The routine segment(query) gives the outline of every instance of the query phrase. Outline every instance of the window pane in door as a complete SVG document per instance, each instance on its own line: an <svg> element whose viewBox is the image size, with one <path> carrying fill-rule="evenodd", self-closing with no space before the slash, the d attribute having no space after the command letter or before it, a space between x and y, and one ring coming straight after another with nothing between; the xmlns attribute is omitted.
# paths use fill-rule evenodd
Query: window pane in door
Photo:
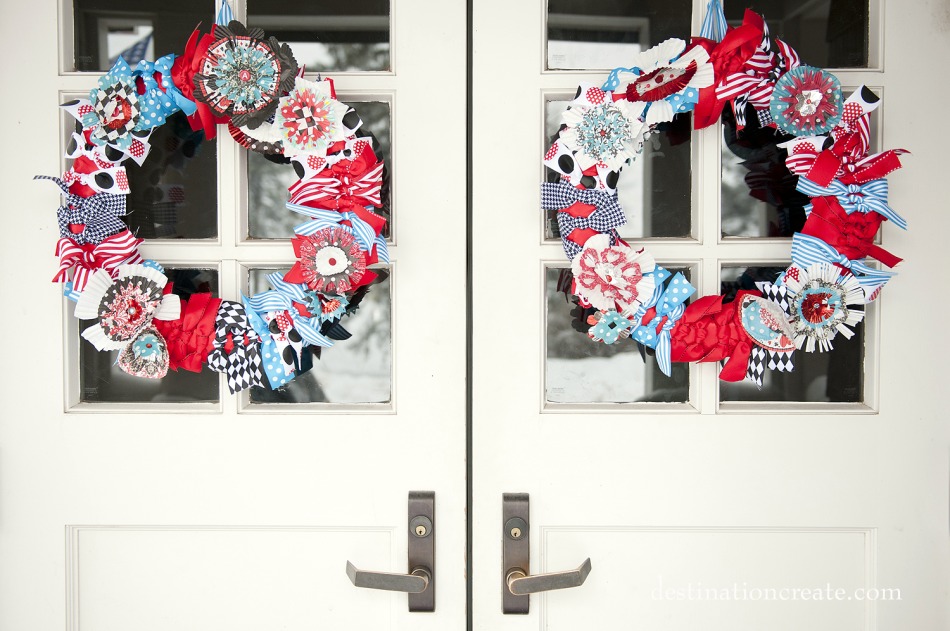
<svg viewBox="0 0 950 631"><path fill-rule="evenodd" d="M248 212L248 239L291 239L295 226L306 221L303 216L290 211L285 207L288 197L288 187L299 180L290 164L278 164L267 159L260 153L247 151ZM374 211L389 218L383 234L388 237L392 232L392 211L390 183L392 179L391 144L391 108L388 102L376 101L354 102L341 95L339 99L355 108L363 123L357 135L373 133L378 142L377 157L384 161L383 187L381 192L382 208Z"/></svg>
<svg viewBox="0 0 950 631"><path fill-rule="evenodd" d="M211 402L219 400L219 374L208 369L206 364L200 373L170 370L163 379L150 379L131 376L120 369L116 364L119 351L97 351L90 342L80 336L80 398L82 402L98 403L103 402L139 403L158 402ZM165 269L165 274L174 285L174 292L183 298L188 298L192 293L207 292L219 297L217 270L192 268ZM90 320L79 320L78 327L80 333L94 322Z"/></svg>
<svg viewBox="0 0 950 631"><path fill-rule="evenodd" d="M660 372L653 357L641 358L638 344L628 339L609 345L591 340L586 333L590 326L581 320L586 316L579 307L570 300L570 268L548 267L545 271L546 317L545 326L545 401L552 403L590 404L595 403L666 402L686 402L689 396L689 369L687 364L673 364L670 378ZM672 273L681 272L689 279L690 269L667 267Z"/></svg>
<svg viewBox="0 0 950 631"><path fill-rule="evenodd" d="M392 378L391 269L374 269L377 273L386 276L384 280L372 286L359 304L359 310L342 320L341 324L353 337L338 341L330 348L322 349L319 357L313 356L312 368L277 390L255 388L250 391L250 399L253 404L272 403L326 403L349 404L386 403L391 402ZM265 276L279 270L257 268L249 271L248 283L251 294L270 289Z"/></svg>
<svg viewBox="0 0 950 631"><path fill-rule="evenodd" d="M572 0L548 0L547 19L547 52L546 65L549 70L562 69L611 69L624 65L626 59L671 37L688 40L690 35L692 1L688 0Z"/></svg>
<svg viewBox="0 0 950 631"><path fill-rule="evenodd" d="M262 0L248 0L248 25L263 28L266 32L291 46L298 64L309 72L361 72L390 70L390 0L352 0L345 2L314 2L310 0L284 0L277 2Z"/></svg>
<svg viewBox="0 0 950 631"><path fill-rule="evenodd" d="M120 54L133 67L141 59L155 60L155 55L162 56L170 53L181 54L192 31L201 23L207 28L214 21L215 5L214 0L147 0L136 2L125 0L73 0L74 34L74 69L78 71L107 72Z"/></svg>
<svg viewBox="0 0 950 631"><path fill-rule="evenodd" d="M741 25L744 12L747 7L764 16L772 37L781 39L793 45L804 64L825 68L863 68L868 66L869 22L869 0L814 0L806 2L789 2L785 0L749 0L745 2L723 2L724 10L729 26Z"/></svg>
<svg viewBox="0 0 950 631"><path fill-rule="evenodd" d="M620 236L632 238L661 237L686 237L691 235L691 116L678 114L672 123L664 123L645 145L643 151L633 163L622 168L617 186L618 198L627 220L626 224L619 229ZM570 99L550 100L545 102L545 150L557 136L563 112L567 109ZM555 209L544 212L545 234L547 239L560 239ZM543 166L545 181L557 182L560 175Z"/></svg>
<svg viewBox="0 0 950 631"><path fill-rule="evenodd" d="M826 353L795 351L792 357L795 369L791 372L773 371L766 369L761 390L749 380L734 383L719 381L720 401L833 402L862 402L864 398L865 326L863 322L852 328L856 334L849 340L841 335L834 337L834 350ZM775 280L787 267L752 267L728 266L721 271L722 293L730 300L739 289L755 289L755 282Z"/></svg>

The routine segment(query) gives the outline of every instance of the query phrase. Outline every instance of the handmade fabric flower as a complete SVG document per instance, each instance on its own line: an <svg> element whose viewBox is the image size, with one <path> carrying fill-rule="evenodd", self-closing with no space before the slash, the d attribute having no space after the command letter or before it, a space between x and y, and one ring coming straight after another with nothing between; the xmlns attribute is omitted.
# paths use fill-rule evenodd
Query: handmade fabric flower
<svg viewBox="0 0 950 631"><path fill-rule="evenodd" d="M153 267L142 265L124 265L119 267L115 280L104 270L95 271L76 305L75 316L81 319L95 319L96 323L84 330L82 336L89 341L99 350L115 350L125 347L144 329L150 326L153 318L169 320L177 319L180 314L180 301L174 294L162 294L167 281L166 276Z"/></svg>
<svg viewBox="0 0 950 631"><path fill-rule="evenodd" d="M645 273L653 271L655 262L652 256L642 250L636 251L625 245L610 246L610 235L602 234L589 239L582 250L572 261L572 270L574 277L574 293L599 310L634 311L641 302L651 296L654 289L654 279Z"/></svg>
<svg viewBox="0 0 950 631"><path fill-rule="evenodd" d="M633 322L616 311L611 310L606 312L599 311L588 318L587 322L592 325L588 332L588 336L595 342L603 341L606 345L612 345L618 341L629 337L633 326Z"/></svg>
<svg viewBox="0 0 950 631"><path fill-rule="evenodd" d="M641 151L645 126L640 119L646 103L631 103L624 100L614 101L612 95L594 86L582 84L579 89L579 94L562 116L562 122L565 126L560 133L560 138L566 147L574 151L578 165L583 170L601 163L611 170L618 170Z"/></svg>
<svg viewBox="0 0 950 631"><path fill-rule="evenodd" d="M349 107L331 96L331 85L326 81L315 82L297 78L294 88L288 95L280 98L278 111L275 117L275 124L282 137L285 155L291 156L304 155L326 156L329 145L335 142L345 140L348 130L343 124L343 119L347 114Z"/></svg>
<svg viewBox="0 0 950 631"><path fill-rule="evenodd" d="M311 298L307 310L322 322L329 322L340 320L346 313L349 302L347 297L340 295L325 294L320 292L315 292L311 291L306 293Z"/></svg>
<svg viewBox="0 0 950 631"><path fill-rule="evenodd" d="M770 104L771 117L782 131L795 136L814 135L827 133L838 124L842 113L842 99L840 83L835 76L818 68L807 66L800 66L787 72L777 81L772 94Z"/></svg>
<svg viewBox="0 0 950 631"><path fill-rule="evenodd" d="M136 335L132 342L121 350L117 359L117 365L125 372L133 376L155 379L161 379L166 375L169 367L169 356L167 344L161 334L154 327L148 327Z"/></svg>
<svg viewBox="0 0 950 631"><path fill-rule="evenodd" d="M146 129L162 125L168 116L182 110L187 116L196 112L195 102L184 96L172 81L172 71L175 58L175 54L170 54L153 61L140 60L132 74L138 88L140 113Z"/></svg>
<svg viewBox="0 0 950 631"><path fill-rule="evenodd" d="M346 293L356 288L367 271L366 264L366 253L360 249L359 244L352 234L341 227L328 227L309 235L296 235L292 242L298 261L285 276L285 280L292 283L305 283L311 290L329 293Z"/></svg>
<svg viewBox="0 0 950 631"><path fill-rule="evenodd" d="M637 55L629 68L620 68L613 70L602 89L609 91L619 91L629 102L645 102L645 123L650 127L662 122L672 121L675 113L691 111L699 99L699 89L712 85L714 81L713 67L709 62L709 55L701 46L693 46L686 50L686 42L679 39L669 39Z"/></svg>
<svg viewBox="0 0 950 631"><path fill-rule="evenodd" d="M865 312L853 306L865 304L865 294L860 284L854 276L829 263L817 263L804 268L793 265L784 274L782 281L788 291L790 308L790 322L794 337L795 346L808 352L814 352L816 348L821 352L830 351L833 347L831 342L838 333L849 339L853 336L852 327L863 320Z"/></svg>
<svg viewBox="0 0 950 631"><path fill-rule="evenodd" d="M166 341L169 356L168 367L176 372L180 369L192 372L200 372L211 350L216 327L216 320L221 301L209 293L199 292L181 300L181 315L178 319L165 321L155 320L154 326ZM172 291L172 284L168 283L164 290L167 295Z"/></svg>
<svg viewBox="0 0 950 631"><path fill-rule="evenodd" d="M291 88L297 71L297 64L289 47L273 38L266 39L263 30L256 28L247 29L239 21L233 21L226 27L215 25L214 35L217 39L207 50L193 78L195 99L207 104L214 114L230 117L233 124L239 127L247 126L253 129L264 123L275 110L279 96Z"/></svg>

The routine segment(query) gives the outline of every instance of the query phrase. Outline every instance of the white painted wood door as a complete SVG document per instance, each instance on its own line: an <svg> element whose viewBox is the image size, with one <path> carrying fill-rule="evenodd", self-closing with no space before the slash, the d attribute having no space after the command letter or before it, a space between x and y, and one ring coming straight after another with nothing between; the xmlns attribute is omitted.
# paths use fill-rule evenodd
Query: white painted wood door
<svg viewBox="0 0 950 631"><path fill-rule="evenodd" d="M392 72L334 74L341 100L385 102L391 110L394 211L392 258L392 404L342 406L250 405L245 397L230 396L222 379L220 400L203 404L92 404L79 401L76 320L54 284L57 193L54 186L31 181L33 175L62 173L63 131L58 105L66 94L89 92L100 73L63 72L63 47L73 32L68 9L58 16L57 2L3 3L4 100L0 105L6 125L2 178L6 201L2 247L3 323L7 330L0 444L0 628L85 630L249 629L447 630L465 627L465 337L457 323L464 320L465 258L458 245L465 231L465 9L460 3L431 4L392 2ZM251 242L241 239L246 192L244 157L223 127L218 137L217 240L146 242L142 253L170 267L193 266L217 270L221 297L237 300L246 289L247 267L288 267L294 257L288 240ZM406 573L408 492L427 489L436 493L437 600L435 613L408 613L406 595L353 587L344 572L347 559L366 570ZM434 328L428 309L453 304L459 311ZM157 52L182 52L188 29L176 49ZM206 28L214 20L212 11L202 18Z"/></svg>
<svg viewBox="0 0 950 631"><path fill-rule="evenodd" d="M871 2L871 70L837 72L844 86L873 85L883 94L880 148L905 147L914 152L891 178L891 203L911 221L908 233L885 226L883 245L907 258L870 317L866 337L864 404L720 403L716 365L692 366L683 403L557 404L560 391L545 390L545 313L550 304L567 310L564 300L547 302L544 267L565 265L559 241L545 240L539 203L540 157L547 145L542 118L546 101L571 99L579 82L602 83L606 71L544 71L544 3L479 0L474 7L473 273L474 349L473 599L474 629L563 631L580 629L767 630L947 629L950 556L947 535L948 430L944 408L943 359L948 347L941 332L948 301L936 274L943 269L949 225L940 186L947 162L939 112L929 107L950 99L948 85L927 67L949 58L947 6L937 2ZM700 295L719 294L721 266L788 261L788 239L721 240L719 205L721 132L718 125L692 136L692 239L638 240L663 264L688 268ZM568 570L590 556L593 570L582 587L532 596L529 616L501 614L502 493L530 493L531 573ZM692 2L691 33L698 32L706 1ZM835 601L800 590L828 587ZM594 385L611 377L608 370L587 376ZM899 590L862 597L861 589Z"/></svg>

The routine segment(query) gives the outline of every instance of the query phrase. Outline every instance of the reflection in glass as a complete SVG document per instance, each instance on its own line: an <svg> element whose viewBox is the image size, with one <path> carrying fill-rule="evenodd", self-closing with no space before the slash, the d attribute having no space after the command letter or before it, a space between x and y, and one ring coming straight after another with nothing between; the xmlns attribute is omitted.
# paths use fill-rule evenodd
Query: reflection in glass
<svg viewBox="0 0 950 631"><path fill-rule="evenodd" d="M333 347L323 350L320 357L313 356L313 368L277 390L255 388L250 390L251 403L337 403L341 404L384 403L391 401L392 377L391 276L371 287L356 312L342 320L342 325L353 335L350 339L337 341ZM249 272L249 292L253 294L270 289L265 277L276 269L254 269Z"/></svg>
<svg viewBox="0 0 950 631"><path fill-rule="evenodd" d="M720 381L720 401L777 401L800 402L862 402L864 398L863 390L864 368L864 322L854 327L855 335L849 340L840 334L834 338L834 351L826 353L797 351L792 356L795 369L791 372L765 371L762 388L747 380L735 383ZM773 282L787 267L734 267L723 267L721 274L722 292L730 301L738 289L755 289L755 282L764 281Z"/></svg>
<svg viewBox="0 0 950 631"><path fill-rule="evenodd" d="M154 60L156 50L161 55L181 52L189 36L199 23L209 24L214 15L215 5L214 0L172 1L143 1L131 3L127 0L73 0L74 30L74 70L79 71L108 71L120 54L132 67L141 59Z"/></svg>
<svg viewBox="0 0 950 631"><path fill-rule="evenodd" d="M248 238L253 239L291 239L294 226L303 222L305 218L286 209L285 204L288 198L288 187L298 180L293 168L288 164L277 164L252 151L247 151L248 208ZM362 102L352 102L341 96L341 100L352 106L359 114L363 123L357 135L372 133L377 139L380 151L378 156L386 165L383 176L384 182L381 194L383 207L374 211L390 218L383 232L388 237L392 231L390 183L392 170L391 157L391 116L389 103L372 101Z"/></svg>
<svg viewBox="0 0 950 631"><path fill-rule="evenodd" d="M141 167L131 160L126 160L123 164L126 168L131 191L127 198L128 213L123 219L138 237L148 239L208 239L217 237L217 143L204 141L204 132L192 130L183 112L177 112L167 118L166 123L156 129L150 138L151 151Z"/></svg>
<svg viewBox="0 0 950 631"><path fill-rule="evenodd" d="M737 135L734 114L729 106L723 111L722 176L721 184L722 232L723 237L791 237L794 232L800 231L805 221L804 207L809 203L809 198L796 190L798 177L790 172L785 165L786 152L776 145L792 138L772 129L759 128L754 117L747 117L748 126Z"/></svg>
<svg viewBox="0 0 950 631"><path fill-rule="evenodd" d="M625 65L625 61L637 53L671 37L688 39L690 32L692 3L688 0L640 0L636 2L612 0L548 0L547 31L547 69L610 69Z"/></svg>
<svg viewBox="0 0 950 631"><path fill-rule="evenodd" d="M350 72L385 71L390 69L390 0L351 0L339 3L302 0L283 0L279 3L256 0L248 0L248 25L262 28L270 35L291 46L298 64L309 72L346 71Z"/></svg>
<svg viewBox="0 0 950 631"><path fill-rule="evenodd" d="M153 402L213 402L219 399L219 375L204 366L200 373L169 370L164 378L157 380L135 377L123 372L116 364L119 351L98 351L85 338L80 337L80 399L84 402L138 403ZM174 293L186 299L193 293L211 293L218 296L218 271L211 269L175 269L165 268L165 274L174 285ZM80 333L94 322L90 320L80 320L77 325Z"/></svg>
<svg viewBox="0 0 950 631"><path fill-rule="evenodd" d="M808 2L790 2L786 0L750 0L746 2L724 2L725 15L730 26L737 26L741 24L745 8L749 8L765 17L772 37L781 39L793 46L804 64L825 68L863 68L868 66L869 17L869 0L815 0Z"/></svg>
<svg viewBox="0 0 950 631"><path fill-rule="evenodd" d="M552 403L573 403L686 402L689 395L689 371L687 363L673 363L670 378L661 373L654 359L641 357L638 344L628 339L609 345L592 341L585 335L590 325L581 322L581 309L570 301L570 296L559 290L563 287L570 288L570 269L549 267L545 271L546 317L545 400ZM681 271L688 279L691 273L687 268L671 268L671 273Z"/></svg>
<svg viewBox="0 0 950 631"><path fill-rule="evenodd" d="M633 163L622 168L617 186L618 198L626 216L626 224L619 229L620 236L632 238L657 237L685 237L691 235L691 149L690 142L691 116L678 114L673 122L662 124L646 143L642 152ZM569 101L546 101L545 114L545 136L550 146L558 131L562 114L567 108ZM556 219L557 211L548 210L545 219L545 237L557 240L560 236ZM544 167L546 181L557 182L559 175Z"/></svg>

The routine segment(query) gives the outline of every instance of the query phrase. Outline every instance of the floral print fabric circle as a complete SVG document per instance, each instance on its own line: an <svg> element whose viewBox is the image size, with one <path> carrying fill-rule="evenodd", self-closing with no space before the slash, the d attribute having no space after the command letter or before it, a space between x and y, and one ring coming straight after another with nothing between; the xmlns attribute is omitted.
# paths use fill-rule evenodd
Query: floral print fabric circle
<svg viewBox="0 0 950 631"><path fill-rule="evenodd" d="M200 64L200 71L194 75L195 98L206 104L217 116L229 116L232 124L238 127L247 126L253 129L263 124L276 108L280 94L289 89L298 66L288 46L279 44L275 38L265 39L261 29L245 29L239 22L231 22L228 28L216 26L214 34L221 37L207 51Z"/></svg>
<svg viewBox="0 0 950 631"><path fill-rule="evenodd" d="M154 284L137 277L132 277L115 283L105 292L100 302L100 314L99 325L110 340L129 340L151 322L154 313L162 299L161 291Z"/></svg>
<svg viewBox="0 0 950 631"><path fill-rule="evenodd" d="M635 309L643 297L650 297L654 287L654 279L643 274L654 271L655 263L652 256L642 251L636 251L624 245L611 246L609 235L601 234L587 240L583 250L571 261L575 284L575 293L603 312L615 309L619 311Z"/></svg>
<svg viewBox="0 0 950 631"><path fill-rule="evenodd" d="M352 234L341 227L322 229L311 235L297 235L292 242L298 261L285 278L289 281L299 275L307 286L314 291L330 293L344 293L352 290L366 272L366 253L361 250L358 243Z"/></svg>

